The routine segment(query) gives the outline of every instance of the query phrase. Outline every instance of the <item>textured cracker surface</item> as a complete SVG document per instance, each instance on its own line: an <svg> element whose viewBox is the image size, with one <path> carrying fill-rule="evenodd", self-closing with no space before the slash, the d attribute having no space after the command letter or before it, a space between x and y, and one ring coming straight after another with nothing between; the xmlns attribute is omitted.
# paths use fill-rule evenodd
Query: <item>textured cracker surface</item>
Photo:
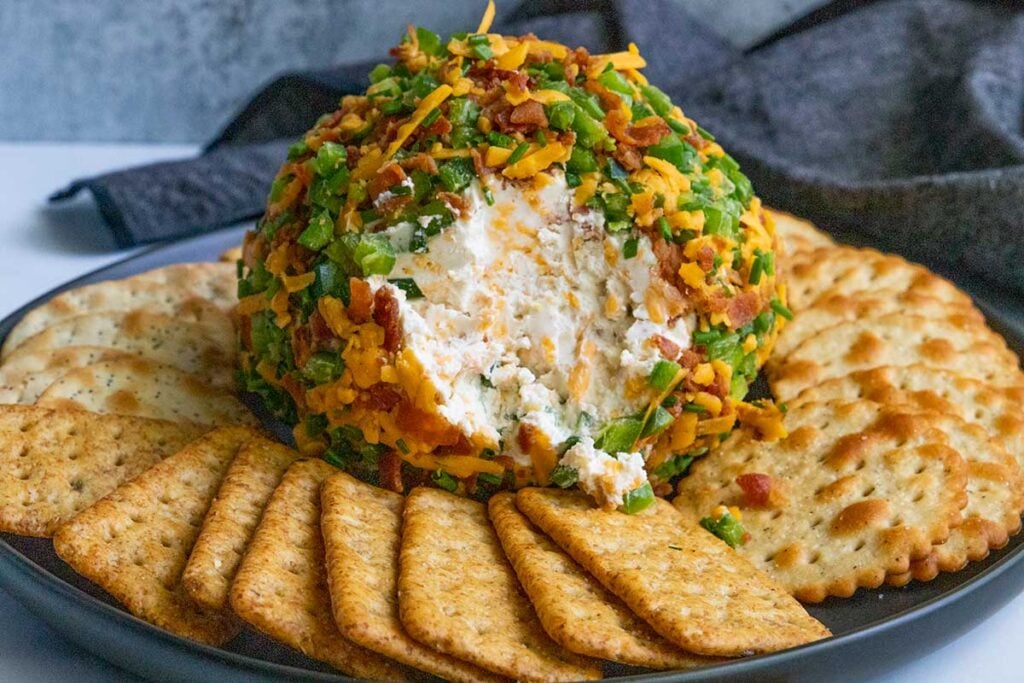
<svg viewBox="0 0 1024 683"><path fill-rule="evenodd" d="M839 294L847 295L862 291L887 290L909 292L963 305L970 305L971 299L951 283L921 266L909 262L898 256L881 253L873 249L842 246L828 246L795 255L787 272L789 305L797 313L824 297Z"/></svg>
<svg viewBox="0 0 1024 683"><path fill-rule="evenodd" d="M18 354L0 364L0 404L13 404L32 405L51 384L69 371L99 362L133 356L124 352L97 346L69 346L54 350L47 349L30 353Z"/></svg>
<svg viewBox="0 0 1024 683"><path fill-rule="evenodd" d="M208 337L209 328L163 315L137 312L115 312L80 315L59 322L24 341L6 360L13 362L23 354L72 346L100 346L122 351L174 366L186 372L206 378L215 386L231 387L235 354L233 338L218 340Z"/></svg>
<svg viewBox="0 0 1024 683"><path fill-rule="evenodd" d="M28 536L51 536L58 526L132 478L140 474L203 433L204 428L147 419L95 414L79 411L63 411L27 406L0 406L0 530Z"/></svg>
<svg viewBox="0 0 1024 683"><path fill-rule="evenodd" d="M141 357L126 357L115 360L103 361L89 366L68 371L52 383L35 402L41 406L75 408L100 413L118 414L216 426L239 425L257 425L257 420L231 392L209 386L202 379L171 366Z"/></svg>
<svg viewBox="0 0 1024 683"><path fill-rule="evenodd" d="M406 500L400 560L399 597L401 620L410 636L435 649L514 679L529 681L596 679L602 675L599 663L565 651L546 635L502 550L483 504L436 489L415 488Z"/></svg>
<svg viewBox="0 0 1024 683"><path fill-rule="evenodd" d="M407 679L408 671L403 667L356 645L341 635L333 620L326 576L325 558L320 522L320 488L323 482L338 470L321 460L303 460L291 465L271 497L258 528L242 561L231 589L230 603L235 612L245 621L270 637L352 676L381 680Z"/></svg>
<svg viewBox="0 0 1024 683"><path fill-rule="evenodd" d="M715 537L687 519L662 498L645 511L632 515L598 509L581 492L528 488L517 493L517 506L580 564L667 639L690 652L713 656L730 656L777 651L823 638L831 635L783 587Z"/></svg>
<svg viewBox="0 0 1024 683"><path fill-rule="evenodd" d="M261 436L255 436L242 447L228 470L207 515L184 572L183 585L196 603L212 609L227 607L230 588L242 557L251 540L270 498L289 466L301 457L300 452Z"/></svg>
<svg viewBox="0 0 1024 683"><path fill-rule="evenodd" d="M780 367L768 369L769 383L777 400L788 401L807 388L850 373L885 366L902 366L920 364L947 370L1002 386L1020 384L1019 360L996 335L981 324L969 320L931 319L899 313L872 318L865 318L846 322L821 330L798 345Z"/></svg>
<svg viewBox="0 0 1024 683"><path fill-rule="evenodd" d="M867 317L876 318L890 313L911 312L916 316L937 319L950 319L954 325L968 319L981 326L985 322L982 314L975 308L909 292L901 292L892 290L865 291L849 295L837 294L828 295L811 306L798 312L794 319L786 324L779 336L769 362L774 367L784 362L786 356L804 340L822 330L840 323Z"/></svg>
<svg viewBox="0 0 1024 683"><path fill-rule="evenodd" d="M645 622L634 614L617 598L605 589L552 541L535 527L515 506L515 493L498 493L490 499L488 507L490 516L503 548L546 631L555 641L567 649L580 654L642 667L661 669L680 669L709 665L719 660L696 656L683 651L664 640Z"/></svg>
<svg viewBox="0 0 1024 683"><path fill-rule="evenodd" d="M1015 458L1020 466L1024 467L1024 383L1012 386L1000 387L943 370L920 365L884 367L858 372L831 380L802 392L790 405L808 401L839 400L850 401L864 399L887 404L910 406L920 410L931 411L955 416L984 428L992 438Z"/></svg>
<svg viewBox="0 0 1024 683"><path fill-rule="evenodd" d="M328 581L336 624L343 634L361 646L405 664L452 681L504 680L499 677L470 664L432 650L407 636L399 618L397 582L404 496L364 483L342 472L328 478L322 489L322 522L327 561Z"/></svg>
<svg viewBox="0 0 1024 683"><path fill-rule="evenodd" d="M907 571L912 560L927 557L933 543L944 541L960 520L960 511L966 503L966 462L948 442L938 415L922 415L865 401L808 403L790 408L784 420L789 436L776 442L760 442L739 431L713 452L695 463L689 476L680 481L674 505L695 523L721 504L740 507L743 525L751 536L737 551L775 579L800 600L818 602L830 595L848 597L859 587L878 587L888 574ZM771 505L751 508L735 480L739 475L757 473L772 476Z"/></svg>
<svg viewBox="0 0 1024 683"><path fill-rule="evenodd" d="M224 428L206 434L85 510L59 529L54 537L54 546L58 555L78 572L104 589L140 618L179 635L213 645L224 644L239 632L237 621L227 612L200 609L188 598L180 584L182 570L222 476L241 445L252 435L245 428Z"/></svg>
<svg viewBox="0 0 1024 683"><path fill-rule="evenodd" d="M168 286L189 292L194 296L207 300L225 311L231 311L237 303L237 282L236 267L234 263L218 262L201 262L174 264L157 268L129 278L136 281Z"/></svg>
<svg viewBox="0 0 1024 683"><path fill-rule="evenodd" d="M28 338L58 322L81 314L102 312L139 310L166 315L188 322L197 323L209 328L211 336L222 338L233 335L233 324L230 316L223 308L195 294L188 288L153 283L131 278L96 283L62 293L25 315L15 326L5 340L0 358L5 357Z"/></svg>
<svg viewBox="0 0 1024 683"><path fill-rule="evenodd" d="M797 252L810 251L819 247L833 246L834 242L831 237L808 221L787 213L768 209L774 221L776 234L780 237L786 254L793 254Z"/></svg>

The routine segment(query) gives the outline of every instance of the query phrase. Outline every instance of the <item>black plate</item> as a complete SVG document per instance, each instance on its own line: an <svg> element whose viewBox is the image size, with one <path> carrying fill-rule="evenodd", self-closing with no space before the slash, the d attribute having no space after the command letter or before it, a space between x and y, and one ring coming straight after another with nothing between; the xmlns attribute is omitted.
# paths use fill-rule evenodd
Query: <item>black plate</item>
<svg viewBox="0 0 1024 683"><path fill-rule="evenodd" d="M1012 539L1008 546L959 573L943 575L929 584L913 584L901 589L861 590L852 599L827 601L808 610L832 629L835 637L780 653L749 658L719 666L687 672L635 675L628 680L669 681L813 680L850 680L877 674L935 650L986 618L1024 589L1024 533ZM49 540L24 538L0 534L0 579L4 588L60 633L104 659L142 676L169 681L217 680L221 682L296 679L334 681L349 680L312 661L248 631L223 650L200 645L162 631L122 611L103 592L77 576L55 556ZM230 229L152 249L87 275L44 295L0 322L0 340L26 311L67 288L101 280L125 277L163 264L210 259L241 240L242 229ZM1024 302L953 273L953 278L973 295L993 325L1017 352L1024 350Z"/></svg>

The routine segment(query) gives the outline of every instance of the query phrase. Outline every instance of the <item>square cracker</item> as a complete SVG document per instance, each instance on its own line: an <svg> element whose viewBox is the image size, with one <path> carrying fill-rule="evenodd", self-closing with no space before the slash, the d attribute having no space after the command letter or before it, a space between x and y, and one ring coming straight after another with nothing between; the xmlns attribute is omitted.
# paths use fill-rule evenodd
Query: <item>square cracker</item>
<svg viewBox="0 0 1024 683"><path fill-rule="evenodd" d="M829 596L850 597L858 587L877 588L888 574L908 571L911 561L926 557L934 543L943 542L960 522L961 510L966 503L967 468L963 458L950 444L940 416L921 414L868 401L807 403L790 408L783 421L789 436L773 442L760 442L744 432L736 432L718 448L694 464L689 475L680 482L674 504L693 523L709 514L719 505L740 507L744 529L751 535L736 551L775 579L800 600L818 602ZM739 475L764 474L770 478L768 505L751 504L737 482Z"/></svg>
<svg viewBox="0 0 1024 683"><path fill-rule="evenodd" d="M806 611L780 584L661 499L642 512L632 515L596 508L583 492L529 488L518 491L516 505L579 563L667 640L691 652L712 656L736 656L777 651L830 636L829 631Z"/></svg>
<svg viewBox="0 0 1024 683"><path fill-rule="evenodd" d="M510 678L528 681L596 679L602 677L599 663L565 651L548 638L519 585L481 503L436 489L416 488L407 498L404 512L399 577L399 603L401 620L409 635L430 647Z"/></svg>
<svg viewBox="0 0 1024 683"><path fill-rule="evenodd" d="M584 655L641 667L660 669L679 669L710 665L720 661L687 653L667 642L646 623L635 615L617 598L606 590L552 541L534 527L516 507L514 493L498 493L489 500L489 514L504 550L549 636L568 650Z"/></svg>
<svg viewBox="0 0 1024 683"><path fill-rule="evenodd" d="M353 676L378 680L407 679L410 672L404 667L357 645L341 635L333 619L326 577L325 557L320 521L321 512L320 489L323 482L338 470L321 460L303 460L292 464L271 497L248 550L243 558L231 589L230 605L241 618L268 636Z"/></svg>
<svg viewBox="0 0 1024 683"><path fill-rule="evenodd" d="M54 536L54 546L58 555L80 574L97 584L123 604L131 613L148 622L182 636L213 645L224 644L239 632L237 621L227 612L200 609L189 600L180 584L181 573L200 526L224 473L240 447L253 434L245 428L222 428L207 434L120 487L61 527Z"/></svg>
<svg viewBox="0 0 1024 683"><path fill-rule="evenodd" d="M0 531L30 536L51 536L59 525L202 434L207 428L140 418L95 414L79 411L62 411L29 406L0 406Z"/></svg>
<svg viewBox="0 0 1024 683"><path fill-rule="evenodd" d="M182 581L188 593L196 603L212 609L227 607L230 588L242 558L262 516L267 503L290 465L303 456L298 451L261 436L256 436L244 445L230 467L211 506L185 569Z"/></svg>
<svg viewBox="0 0 1024 683"><path fill-rule="evenodd" d="M337 473L325 482L321 492L323 533L326 551L328 579L335 620L341 632L359 645L413 667L452 681L505 680L473 665L435 651L410 638L402 627L399 617L397 580L404 496L364 483L344 473Z"/></svg>

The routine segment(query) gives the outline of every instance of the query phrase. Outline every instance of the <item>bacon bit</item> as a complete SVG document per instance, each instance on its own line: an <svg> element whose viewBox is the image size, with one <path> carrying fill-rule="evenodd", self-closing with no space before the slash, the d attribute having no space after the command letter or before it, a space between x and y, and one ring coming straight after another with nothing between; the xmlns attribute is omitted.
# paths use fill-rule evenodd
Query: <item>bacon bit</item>
<svg viewBox="0 0 1024 683"><path fill-rule="evenodd" d="M760 296L755 292L745 292L736 296L729 300L727 309L730 321L734 328L742 327L754 319L758 312L760 307Z"/></svg>
<svg viewBox="0 0 1024 683"><path fill-rule="evenodd" d="M715 252L710 246L705 245L699 249L696 255L696 261L704 272L709 272L713 269Z"/></svg>
<svg viewBox="0 0 1024 683"><path fill-rule="evenodd" d="M419 170L432 175L438 174L438 168L435 160L430 155L423 153L419 153L411 157L396 162L406 171Z"/></svg>
<svg viewBox="0 0 1024 683"><path fill-rule="evenodd" d="M643 154L636 147L626 144L619 144L613 152L613 156L625 170L630 172L640 170L643 166Z"/></svg>
<svg viewBox="0 0 1024 683"><path fill-rule="evenodd" d="M332 342L336 339L325 319L318 310L314 310L309 316L308 325L312 341L318 348L324 346L326 342Z"/></svg>
<svg viewBox="0 0 1024 683"><path fill-rule="evenodd" d="M628 132L637 145L645 147L655 144L671 132L670 128L662 118L655 116L650 116L643 119L636 124L629 127Z"/></svg>
<svg viewBox="0 0 1024 683"><path fill-rule="evenodd" d="M370 320L373 300L369 285L362 279L354 277L350 277L350 303L347 308L348 314L352 321L358 323L364 323Z"/></svg>
<svg viewBox="0 0 1024 683"><path fill-rule="evenodd" d="M523 453L530 454L533 446L533 434L534 428L529 423L521 423L516 436L517 443Z"/></svg>
<svg viewBox="0 0 1024 683"><path fill-rule="evenodd" d="M471 148L470 155L474 168L474 172L478 177L482 177L484 174L485 168L481 154L476 148Z"/></svg>
<svg viewBox="0 0 1024 683"><path fill-rule="evenodd" d="M377 411L388 412L401 402L403 398L402 394L394 385L381 382L373 385L360 394L358 402L359 407Z"/></svg>
<svg viewBox="0 0 1024 683"><path fill-rule="evenodd" d="M351 167L355 166L363 155L360 147L355 145L348 145L346 148L346 155L348 162Z"/></svg>
<svg viewBox="0 0 1024 683"><path fill-rule="evenodd" d="M656 346L657 346L663 357L669 360L673 360L679 356L681 350L679 346L665 337L660 335L655 335L653 338Z"/></svg>
<svg viewBox="0 0 1024 683"><path fill-rule="evenodd" d="M421 129L425 135L445 135L451 132L452 128L453 128L447 117L441 116L429 126Z"/></svg>
<svg viewBox="0 0 1024 683"><path fill-rule="evenodd" d="M681 293L679 289L669 282L660 277L653 277L649 286L660 298L665 305L665 309L669 318L675 318L688 312L692 305L691 301Z"/></svg>
<svg viewBox="0 0 1024 683"><path fill-rule="evenodd" d="M293 333L292 346L295 365L300 368L304 367L312 354L312 331L307 327L303 326L295 329Z"/></svg>
<svg viewBox="0 0 1024 683"><path fill-rule="evenodd" d="M442 445L435 449L434 454L439 456L450 455L468 455L472 454L474 450L472 445L464 435L460 434L457 442L453 444L448 444Z"/></svg>
<svg viewBox="0 0 1024 683"><path fill-rule="evenodd" d="M244 316L238 316L238 330L241 343L243 344L245 348L252 348L252 320L251 316L242 315Z"/></svg>
<svg viewBox="0 0 1024 683"><path fill-rule="evenodd" d="M380 287L374 296L373 315L374 321L384 329L384 337L383 348L391 353L397 350L400 340L400 329L399 306L397 301L388 287Z"/></svg>
<svg viewBox="0 0 1024 683"><path fill-rule="evenodd" d="M438 192L437 197L447 205L457 217L462 217L468 208L464 197L458 194L447 192Z"/></svg>
<svg viewBox="0 0 1024 683"><path fill-rule="evenodd" d="M393 450L389 450L380 457L378 464L378 472L381 485L385 488L400 494L404 492L404 488L401 473L402 458Z"/></svg>
<svg viewBox="0 0 1024 683"><path fill-rule="evenodd" d="M406 174L400 165L396 163L390 163L378 170L376 175L370 181L367 187L367 191L372 199L376 199L380 194L386 191L393 186L405 180Z"/></svg>
<svg viewBox="0 0 1024 683"><path fill-rule="evenodd" d="M765 507L769 505L773 483L772 476L760 473L746 473L736 477L735 481L742 490L745 496L745 505L748 507Z"/></svg>
<svg viewBox="0 0 1024 683"><path fill-rule="evenodd" d="M246 237L243 249L243 254L242 259L245 266L250 269L254 268L257 263L262 263L265 259L269 250L269 246L263 236L259 233L249 232Z"/></svg>
<svg viewBox="0 0 1024 683"><path fill-rule="evenodd" d="M691 349L685 349L675 360L683 367L691 370L703 361L701 355Z"/></svg>
<svg viewBox="0 0 1024 683"><path fill-rule="evenodd" d="M305 409L306 405L306 395L305 388L301 382L291 375L286 375L280 378L279 382L281 386L292 398L299 409Z"/></svg>
<svg viewBox="0 0 1024 683"><path fill-rule="evenodd" d="M530 126L537 128L546 128L548 125L548 120L545 114L543 105L536 101L530 100L516 106L512 111L510 117L510 122L517 125Z"/></svg>
<svg viewBox="0 0 1024 683"><path fill-rule="evenodd" d="M527 74L517 71L498 69L491 61L481 66L475 66L466 73L468 77L478 82L485 90L490 91L497 88L502 82L506 82L514 89L522 91L529 87L529 78Z"/></svg>
<svg viewBox="0 0 1024 683"><path fill-rule="evenodd" d="M704 149L710 142L694 130L684 137L684 140L699 151Z"/></svg>
<svg viewBox="0 0 1024 683"><path fill-rule="evenodd" d="M659 271L662 277L669 281L675 281L680 266L683 262L684 256L684 251L682 245L667 242L665 239L659 236L652 241L652 249L658 264Z"/></svg>

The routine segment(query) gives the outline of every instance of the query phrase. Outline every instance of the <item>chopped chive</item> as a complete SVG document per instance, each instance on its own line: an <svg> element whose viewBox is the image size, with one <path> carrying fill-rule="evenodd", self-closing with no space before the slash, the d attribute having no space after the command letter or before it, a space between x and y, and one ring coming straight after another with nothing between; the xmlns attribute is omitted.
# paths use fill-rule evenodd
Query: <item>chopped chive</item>
<svg viewBox="0 0 1024 683"><path fill-rule="evenodd" d="M671 227L667 219L663 216L658 219L657 224L659 230L661 234L666 241L670 241L672 238L672 234Z"/></svg>
<svg viewBox="0 0 1024 683"><path fill-rule="evenodd" d="M773 299L770 304L773 311L787 320L793 320L793 315L792 311L777 299Z"/></svg>
<svg viewBox="0 0 1024 683"><path fill-rule="evenodd" d="M510 166L523 158L529 149L529 143L523 142L518 145L507 160L506 165Z"/></svg>
<svg viewBox="0 0 1024 683"><path fill-rule="evenodd" d="M652 387L662 391L668 388L673 380L682 367L676 362L662 359L657 361L649 377L649 382Z"/></svg>
<svg viewBox="0 0 1024 683"><path fill-rule="evenodd" d="M550 482L562 488L568 488L574 485L578 482L578 470L570 466L559 464L552 471L550 475Z"/></svg>
<svg viewBox="0 0 1024 683"><path fill-rule="evenodd" d="M654 474L663 479L667 480L686 473L694 460L694 456L690 455L677 455L668 459L654 470Z"/></svg>
<svg viewBox="0 0 1024 683"><path fill-rule="evenodd" d="M410 278L393 278L388 281L405 293L407 299L416 299L425 297L423 293L416 283L414 279Z"/></svg>
<svg viewBox="0 0 1024 683"><path fill-rule="evenodd" d="M701 526L733 548L743 543L743 539L746 533L740 522L733 517L730 513L727 512L717 519L710 517L704 517L699 522Z"/></svg>
<svg viewBox="0 0 1024 683"><path fill-rule="evenodd" d="M441 114L440 108L435 108L428 113L426 117L422 120L421 127L428 127L438 120Z"/></svg>
<svg viewBox="0 0 1024 683"><path fill-rule="evenodd" d="M669 126L673 131L679 134L686 135L690 134L690 129L683 123L677 120L673 119L666 119Z"/></svg>
<svg viewBox="0 0 1024 683"><path fill-rule="evenodd" d="M483 187L483 196L488 206L494 206L495 200L492 190L488 187Z"/></svg>
<svg viewBox="0 0 1024 683"><path fill-rule="evenodd" d="M689 412L701 414L707 412L707 410L704 406L697 404L693 403L689 403L683 406L683 410Z"/></svg>
<svg viewBox="0 0 1024 683"><path fill-rule="evenodd" d="M396 446L402 454L408 454L410 451L409 447L403 439L400 438L396 440Z"/></svg>
<svg viewBox="0 0 1024 683"><path fill-rule="evenodd" d="M655 498L653 490L649 482L645 482L643 485L625 494L622 509L627 514L635 514L651 506L655 502Z"/></svg>
<svg viewBox="0 0 1024 683"><path fill-rule="evenodd" d="M432 480L438 487L450 492L455 492L458 487L458 481L450 474L439 469L434 472L431 477Z"/></svg>
<svg viewBox="0 0 1024 683"><path fill-rule="evenodd" d="M503 478L499 475L483 472L485 473L479 473L477 479L485 483L495 486L501 485Z"/></svg>
<svg viewBox="0 0 1024 683"><path fill-rule="evenodd" d="M623 255L624 259L630 259L636 257L638 252L638 238L628 238L623 245Z"/></svg>

